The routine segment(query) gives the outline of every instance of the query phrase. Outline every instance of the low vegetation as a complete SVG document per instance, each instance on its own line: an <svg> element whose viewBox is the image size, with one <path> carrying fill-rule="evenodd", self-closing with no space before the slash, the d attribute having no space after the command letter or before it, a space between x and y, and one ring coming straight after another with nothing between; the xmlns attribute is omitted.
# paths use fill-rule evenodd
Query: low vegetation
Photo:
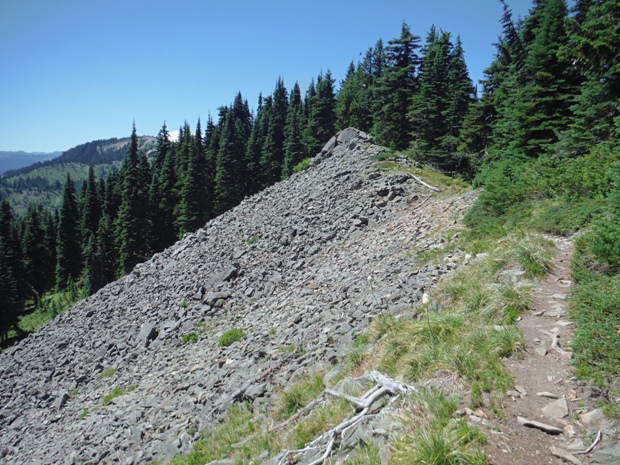
<svg viewBox="0 0 620 465"><path fill-rule="evenodd" d="M124 388L120 386L115 387L111 392L103 397L102 401L102 405L105 406L109 405L115 398L122 396L137 389L137 385L131 385L130 387Z"/></svg>
<svg viewBox="0 0 620 465"><path fill-rule="evenodd" d="M218 346L222 347L226 347L231 345L236 342L241 340L245 335L243 329L239 328L234 328L224 332L218 342Z"/></svg>
<svg viewBox="0 0 620 465"><path fill-rule="evenodd" d="M198 335L197 333L192 331L192 332L185 334L182 338L182 343L185 344L192 343L196 343L198 340Z"/></svg>

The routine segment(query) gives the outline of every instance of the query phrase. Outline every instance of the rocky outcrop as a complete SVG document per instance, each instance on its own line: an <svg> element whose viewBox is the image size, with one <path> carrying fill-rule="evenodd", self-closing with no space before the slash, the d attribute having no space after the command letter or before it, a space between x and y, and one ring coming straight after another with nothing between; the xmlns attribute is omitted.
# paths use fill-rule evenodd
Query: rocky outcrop
<svg viewBox="0 0 620 465"><path fill-rule="evenodd" d="M444 217L471 204L471 198L449 201L429 197L429 191L406 174L375 169L370 157L383 151L365 134L349 128L330 140L308 169L252 197L134 269L129 275L107 286L0 356L0 458L7 463L145 463L154 459L166 459L189 449L199 430L224 417L232 402L243 400L261 404L290 383L295 374L338 362L353 339L379 313L410 311L422 294L422 290L457 265L449 259L439 266L418 263L411 252L441 247L431 236L441 212ZM228 345L219 343L224 332L239 327L244 337ZM116 389L117 397L103 400Z"/></svg>

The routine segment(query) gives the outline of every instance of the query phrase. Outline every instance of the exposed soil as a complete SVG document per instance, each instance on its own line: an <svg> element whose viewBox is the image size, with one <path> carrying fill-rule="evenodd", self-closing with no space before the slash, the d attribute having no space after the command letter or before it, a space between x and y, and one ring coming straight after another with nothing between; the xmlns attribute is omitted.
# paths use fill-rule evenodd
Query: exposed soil
<svg viewBox="0 0 620 465"><path fill-rule="evenodd" d="M588 397L586 387L572 377L570 342L572 338L574 325L568 318L566 298L570 290L570 264L573 252L573 242L564 238L554 238L557 249L553 270L534 287L531 310L517 324L524 334L527 346L525 354L522 358L510 358L505 364L515 380L515 389L505 398L504 418L494 418L489 422L494 428L489 430L487 449L490 463L495 465L538 464L562 464L568 462L552 454L552 448L559 448L572 453L577 463L587 463L587 455L575 453L587 449L592 440L587 433L597 428L596 419L587 425L580 416L593 409L592 400ZM536 421L562 429L562 434L552 435L538 429L524 426L518 422L518 417ZM559 409L554 412L544 408L554 402ZM559 335L559 347L552 347L553 338ZM557 398L539 395L547 392Z"/></svg>

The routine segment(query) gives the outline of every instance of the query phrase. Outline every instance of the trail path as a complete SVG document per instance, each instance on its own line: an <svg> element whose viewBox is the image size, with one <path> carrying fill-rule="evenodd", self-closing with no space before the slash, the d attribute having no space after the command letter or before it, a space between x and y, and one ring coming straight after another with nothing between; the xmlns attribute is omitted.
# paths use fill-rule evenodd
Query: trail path
<svg viewBox="0 0 620 465"><path fill-rule="evenodd" d="M604 420L600 411L595 409L584 386L573 379L570 346L574 325L568 318L566 299L572 284L570 280L570 264L573 253L573 244L569 239L554 238L557 249L553 270L534 287L531 310L517 324L524 334L527 346L525 357L509 359L505 364L515 380L515 390L509 391L505 403L505 416L497 426L499 431L488 434L488 451L490 462L495 465L540 464L588 464L592 454L578 454L589 447ZM521 419L539 422L558 429L553 435L538 428L524 426Z"/></svg>

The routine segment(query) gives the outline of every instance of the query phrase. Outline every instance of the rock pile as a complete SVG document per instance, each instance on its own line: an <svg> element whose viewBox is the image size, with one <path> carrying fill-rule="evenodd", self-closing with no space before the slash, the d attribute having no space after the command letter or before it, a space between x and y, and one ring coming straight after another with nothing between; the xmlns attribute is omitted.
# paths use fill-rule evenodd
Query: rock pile
<svg viewBox="0 0 620 465"><path fill-rule="evenodd" d="M443 247L432 233L441 219L472 204L471 196L454 201L433 197L408 174L377 170L370 159L382 151L365 133L349 128L330 140L308 169L252 197L134 269L130 274L104 288L0 356L0 458L6 463L145 463L155 459L164 460L189 449L198 431L225 416L230 403L241 400L262 404L291 382L294 375L339 361L352 341L378 313L401 313L412 309L425 288L456 266L456 256L440 265L417 263L414 252ZM222 337L226 331L238 328L241 339L226 346Z"/></svg>

